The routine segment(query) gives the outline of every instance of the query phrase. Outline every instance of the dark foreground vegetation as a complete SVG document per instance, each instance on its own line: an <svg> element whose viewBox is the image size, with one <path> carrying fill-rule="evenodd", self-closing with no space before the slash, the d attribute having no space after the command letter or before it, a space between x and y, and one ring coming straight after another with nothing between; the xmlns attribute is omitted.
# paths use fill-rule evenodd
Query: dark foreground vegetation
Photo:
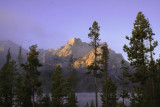
<svg viewBox="0 0 160 107"><path fill-rule="evenodd" d="M85 107L98 107L98 93L100 93L102 103L102 107L124 107L128 106L133 107L159 107L160 103L160 59L154 59L154 50L158 44L158 42L154 40L153 36L155 35L152 30L149 22L141 12L139 12L136 18L132 32L132 37L125 37L129 41L129 45L124 45L123 50L127 53L130 66L126 65L124 60L121 61L121 69L124 73L119 77L121 89L117 95L117 87L114 82L108 75L108 66L109 52L107 44L100 45L99 32L100 28L97 22L93 22L93 26L89 28L89 32L88 36L91 40L91 44L94 50L94 60L92 64L88 66L86 74L93 76L94 80L94 87L95 93L95 100L90 103L87 103ZM38 68L42 66L38 58L39 53L36 45L31 45L33 46L29 47L30 51L27 55L27 61L24 63L22 62L21 47L19 49L18 61L11 60L11 54L9 48L6 57L6 61L0 71L0 107L57 107L78 107L78 101L75 93L76 91L77 83L79 79L77 71L73 68L73 56L70 57L68 68L69 74L66 78L62 74L62 69L60 65L57 66L53 73L51 77L51 89L48 94L44 94L43 90L42 83L39 79L40 73ZM98 91L98 81L101 77L101 91ZM131 89L131 90L126 89L130 83L135 83ZM130 105L125 105L125 99L130 99ZM122 98L122 102L117 103L117 98ZM101 47L102 53L98 53L98 48ZM131 73L129 68L136 70ZM101 57L100 59L97 57ZM51 96L49 95L51 92Z"/></svg>

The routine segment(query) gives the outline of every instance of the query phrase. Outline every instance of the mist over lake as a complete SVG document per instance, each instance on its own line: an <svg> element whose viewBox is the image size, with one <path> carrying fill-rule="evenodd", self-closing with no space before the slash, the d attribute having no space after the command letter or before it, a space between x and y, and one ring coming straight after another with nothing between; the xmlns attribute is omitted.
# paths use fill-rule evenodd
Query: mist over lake
<svg viewBox="0 0 160 107"><path fill-rule="evenodd" d="M79 107L84 107L88 101L89 106L90 105L92 100L95 101L95 93L76 93L77 98ZM98 94L98 106L101 107L101 103L100 94ZM94 104L95 104L95 103L94 102Z"/></svg>
<svg viewBox="0 0 160 107"><path fill-rule="evenodd" d="M84 107L88 101L88 104L90 104L92 100L95 101L95 93L94 92L90 92L90 93L85 92L83 93L76 93L77 98L79 107ZM100 93L98 93L98 106L101 107L102 103L100 95ZM125 102L126 106L129 106L130 101L128 100L130 99L125 99ZM116 101L119 102L123 101L122 100L122 98L120 98Z"/></svg>

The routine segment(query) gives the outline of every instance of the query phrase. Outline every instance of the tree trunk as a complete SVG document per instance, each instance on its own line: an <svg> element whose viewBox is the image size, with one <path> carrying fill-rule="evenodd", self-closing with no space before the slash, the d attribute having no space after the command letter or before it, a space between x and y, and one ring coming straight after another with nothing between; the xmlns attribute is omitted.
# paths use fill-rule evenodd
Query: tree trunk
<svg viewBox="0 0 160 107"><path fill-rule="evenodd" d="M105 59L104 64L104 75L105 79L104 77L106 89L106 100L105 98L106 102L106 107L108 107L108 91L107 78L107 63L106 65L107 61Z"/></svg>
<svg viewBox="0 0 160 107"><path fill-rule="evenodd" d="M97 71L95 69L94 73L95 79L95 99L96 107L98 107L98 89L97 76ZM95 56L94 62L95 64L95 68L97 65L97 47L96 43L97 45L96 38L94 42L95 42L94 50L95 48L95 54L94 52Z"/></svg>
<svg viewBox="0 0 160 107"><path fill-rule="evenodd" d="M151 77L151 80L152 84L151 82L152 86L152 94L154 105L155 106L156 106L156 102L155 93L155 89L154 84L155 86L153 77ZM151 63L153 63L153 55L152 51L150 51L150 55ZM153 70L149 72L153 73L151 74L153 75L154 74ZM152 46L151 45L151 39L150 42L150 50ZM151 65L152 67L152 64Z"/></svg>
<svg viewBox="0 0 160 107"><path fill-rule="evenodd" d="M108 90L107 83L107 79L106 81L106 107L108 107Z"/></svg>
<svg viewBox="0 0 160 107"><path fill-rule="evenodd" d="M95 77L95 102L96 100L95 104L96 102L96 107L98 107L98 91L97 86L98 88L97 83L97 77Z"/></svg>
<svg viewBox="0 0 160 107"><path fill-rule="evenodd" d="M34 93L33 91L32 100L32 106L34 107L35 106L34 103Z"/></svg>

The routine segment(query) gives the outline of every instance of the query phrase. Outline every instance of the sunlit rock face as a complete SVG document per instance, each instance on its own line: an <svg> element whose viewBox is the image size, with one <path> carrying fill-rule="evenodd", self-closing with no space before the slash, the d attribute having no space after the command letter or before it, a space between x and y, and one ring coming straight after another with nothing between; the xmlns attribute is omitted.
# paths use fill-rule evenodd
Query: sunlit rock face
<svg viewBox="0 0 160 107"><path fill-rule="evenodd" d="M92 64L94 60L94 55L95 57L94 52L93 50L91 51L85 55L81 58L79 58L79 59L75 61L74 66L76 68L83 68L87 67L87 66ZM98 53L100 50L101 49L98 49ZM96 59L101 59L99 57Z"/></svg>
<svg viewBox="0 0 160 107"><path fill-rule="evenodd" d="M84 42L83 42L78 38L73 38L67 42L65 46L61 46L59 49L55 50L51 49L45 50L39 50L40 52L40 57L39 57L41 61L44 65L55 66L58 64L60 64L63 66L61 67L66 67L68 66L68 62L71 55L73 55L74 60L76 60L83 57L85 54L89 53L92 49L92 47L88 44Z"/></svg>
<svg viewBox="0 0 160 107"><path fill-rule="evenodd" d="M88 53L86 54L82 57L75 61L74 66L76 68L84 68L93 63L95 55L94 54L94 50L93 49ZM124 57L120 54L115 53L113 50L112 51L108 45L109 53L109 62L108 62L111 67L110 66L111 70L113 65L115 67L113 68L114 70L117 66L119 69L121 61L123 58ZM97 50L97 51L100 55L102 52L102 51L101 47L105 45L106 45L105 41L104 43L100 44L100 46ZM102 58L99 56L96 58L99 60Z"/></svg>
<svg viewBox="0 0 160 107"><path fill-rule="evenodd" d="M58 55L60 57L66 57L72 55L73 55L74 58L79 58L83 56L92 50L92 47L87 44L88 43L83 42L78 38L74 38L70 40L69 40L67 44L64 46L60 48L51 54L56 55Z"/></svg>
<svg viewBox="0 0 160 107"><path fill-rule="evenodd" d="M87 43L83 42L78 38L73 38L67 42L65 46L63 46L56 50L52 49L42 50L44 49L39 49L38 51L40 52L39 57L39 59L43 65L54 66L54 67L58 64L62 65L62 67L67 67L68 65L69 59L71 55L73 55L74 61L74 67L77 68L85 68L89 65L94 61L94 51L92 47ZM11 50L11 54L13 59L17 60L18 54L19 46L11 41L0 41L0 68L5 61L5 57L7 53L8 48L12 49ZM117 71L120 66L120 63L123 58L124 57L120 54L115 53L113 50L112 51L108 45L109 53L109 67L108 67L110 70ZM22 48L22 55L25 57L24 60L26 59L26 54L28 51ZM98 48L98 53L100 53L102 52L101 47ZM105 42L100 45L102 46L106 44ZM100 57L97 58L100 59Z"/></svg>

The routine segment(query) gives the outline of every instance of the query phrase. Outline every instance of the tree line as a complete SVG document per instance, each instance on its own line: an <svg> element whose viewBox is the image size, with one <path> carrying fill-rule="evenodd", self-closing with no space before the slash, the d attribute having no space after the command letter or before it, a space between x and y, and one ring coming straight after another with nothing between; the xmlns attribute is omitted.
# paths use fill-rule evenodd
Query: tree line
<svg viewBox="0 0 160 107"><path fill-rule="evenodd" d="M125 107L124 101L127 97L130 101L130 105L126 105L132 107L159 107L160 99L160 66L160 59L154 59L154 54L155 56L154 49L158 46L158 42L154 40L154 34L150 25L149 20L145 18L144 14L141 12L139 12L134 23L134 28L132 29L132 33L131 37L126 36L126 38L129 42L128 46L125 44L123 48L124 52L128 53L127 54L131 69L135 70L135 72L131 72L131 71L127 65L126 65L124 60L121 61L121 66L120 70L124 71L123 72L121 76L122 77L119 77L122 88L118 96L122 98L122 102L118 104L116 102L117 97L116 92L117 87L115 85L112 80L108 77L107 72L108 56L108 52L107 45L102 47L102 53L98 53L97 49L100 45L99 44L100 39L99 38L99 33L100 27L99 27L97 22L95 21L92 26L92 27L89 28L90 32L87 36L92 40L91 43L94 49L94 56L95 54L94 62L90 65L88 66L89 72L93 74L95 81L95 106L98 107L97 84L97 79L102 77L103 75L104 77L102 83L102 89L101 93L102 107L117 107L115 106ZM127 80L128 79L131 83L135 83L130 91L126 90L125 87L129 84ZM101 55L102 59L98 59L96 58ZM102 71L103 73L99 72L97 71Z"/></svg>
<svg viewBox="0 0 160 107"><path fill-rule="evenodd" d="M88 71L86 74L94 76L95 101L92 100L91 104L86 103L85 107L98 107L98 79L101 79L101 88L100 95L102 103L102 107L124 107L128 106L133 107L158 107L160 102L160 59L154 59L154 49L158 46L158 42L154 40L154 34L150 26L149 20L145 18L144 14L141 12L139 12L134 23L134 28L133 28L131 37L126 36L126 38L129 42L129 45L124 44L123 50L127 53L130 66L127 65L124 60L121 61L121 65L120 70L123 71L119 79L121 88L119 93L117 93L117 87L114 82L108 75L108 71L109 51L107 44L100 45L100 40L99 35L100 27L96 21L94 21L92 26L89 28L89 32L88 36L91 40L91 45L93 48L94 56L94 60L92 64L87 67ZM68 66L69 75L66 79L62 74L62 69L60 65L57 66L52 75L51 80L51 94L43 94L43 88L39 79L40 74L39 67L43 66L38 59L39 53L37 50L37 45L33 45L28 49L31 50L27 54L27 59L25 63L22 62L22 51L21 47L19 48L18 61L11 60L11 54L9 48L7 54L5 63L0 71L0 106L3 107L66 107L78 107L78 102L76 94L75 95L78 78L77 71L75 70L73 65L74 63L73 55L71 55ZM125 88L128 87L130 83L136 83L132 87L130 91ZM125 100L127 97L130 101L130 105L125 105ZM118 98L122 98L122 102L117 103ZM130 68L136 71L135 72L131 72ZM100 47L101 53L97 51Z"/></svg>
<svg viewBox="0 0 160 107"><path fill-rule="evenodd" d="M75 91L74 87L76 80L75 81L76 73L76 72L73 67L73 60L71 55L70 62L68 68L71 73L70 72L71 75L65 80L63 76L62 75L62 70L60 65L58 65L53 73L51 80L52 80L51 97L48 93L44 95L43 91L43 87L41 87L41 82L39 79L40 73L38 69L38 68L42 66L38 58L39 53L36 48L37 48L37 45L31 45L33 46L29 47L30 51L27 55L27 61L24 63L22 63L22 50L20 46L19 51L17 65L14 60L11 60L11 56L10 49L8 49L8 52L6 56L6 61L0 71L0 106L3 107L64 107L62 106L69 107L76 107L77 105L77 99L75 95Z"/></svg>

